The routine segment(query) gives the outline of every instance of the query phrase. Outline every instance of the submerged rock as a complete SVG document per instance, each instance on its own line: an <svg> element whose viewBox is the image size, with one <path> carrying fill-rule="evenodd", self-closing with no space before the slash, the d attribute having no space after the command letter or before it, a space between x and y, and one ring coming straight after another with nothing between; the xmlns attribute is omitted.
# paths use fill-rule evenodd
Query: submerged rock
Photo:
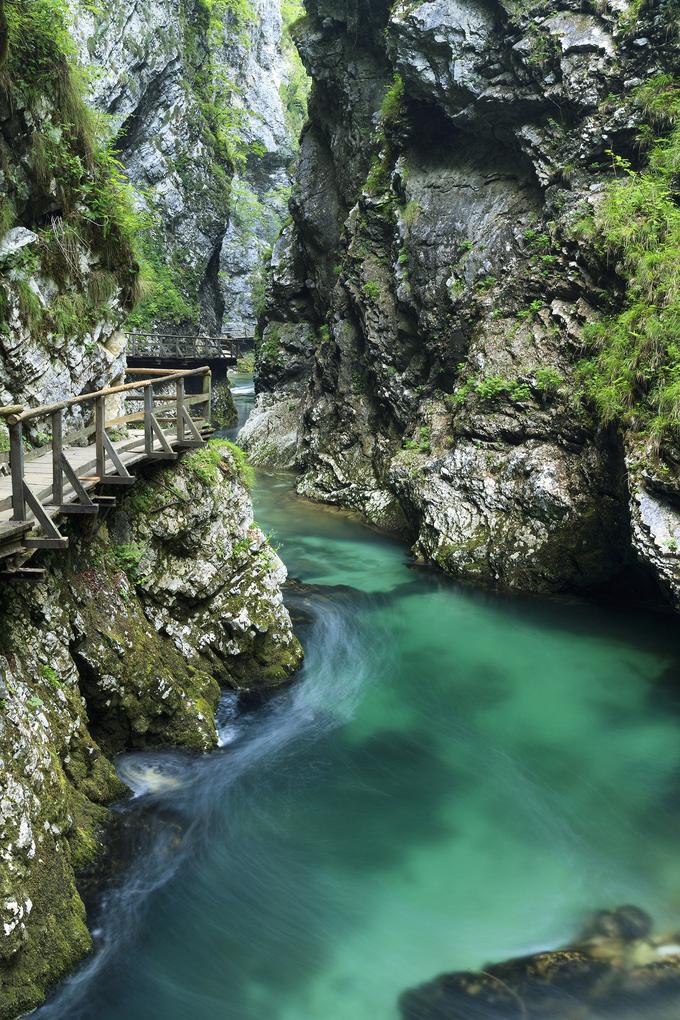
<svg viewBox="0 0 680 1020"><path fill-rule="evenodd" d="M399 1001L402 1020L549 1020L601 1020L605 1017L639 1020L642 1015L659 1020L676 1018L680 1009L680 935L652 935L651 919L640 908L625 906L613 911L601 911L593 917L573 945L489 966L480 971L444 974L429 983L404 993Z"/></svg>

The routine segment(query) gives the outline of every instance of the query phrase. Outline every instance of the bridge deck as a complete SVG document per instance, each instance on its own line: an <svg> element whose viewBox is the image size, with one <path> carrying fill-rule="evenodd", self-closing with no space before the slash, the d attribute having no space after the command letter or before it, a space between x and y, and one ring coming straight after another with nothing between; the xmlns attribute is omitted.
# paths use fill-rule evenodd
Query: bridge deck
<svg viewBox="0 0 680 1020"><path fill-rule="evenodd" d="M37 549L65 549L69 541L59 530L59 520L74 515L96 515L102 506L115 503L115 496L102 494L103 489L133 486L136 480L130 469L139 464L175 460L181 450L203 446L209 423L207 417L190 415L192 407L203 405L209 416L210 398L210 373L206 367L192 372L175 373L159 372L150 378L54 405L26 411L20 407L0 409L10 426L12 445L9 475L0 475L0 572L9 577L42 573L24 566ZM96 404L96 424L86 430L86 436L96 433L89 445L74 445L82 436L62 439L61 417L66 407L92 401ZM47 416L52 420L50 447L34 454L32 460L23 451L22 425L24 421ZM104 396L122 392L133 401L144 399L144 411L106 420ZM155 414L153 388L173 383L177 390L175 396L159 395L156 399L174 405L163 409L167 426ZM196 395L184 394L185 377L204 376L204 392ZM106 432L110 428L134 423L143 426L142 430L133 430L124 438L115 439Z"/></svg>
<svg viewBox="0 0 680 1020"><path fill-rule="evenodd" d="M26 463L24 478L35 495L44 505L50 516L54 516L59 508L45 505L52 495L53 479L52 451L49 451L36 459ZM84 488L89 491L93 489L99 484L100 480L96 473L96 450L94 444L86 447L73 447L65 446L62 450L77 473ZM159 459L159 456L147 457L144 448L144 437L142 433L140 436L111 442L122 461L128 468L146 460ZM0 477L0 527L10 521L12 514L12 485L10 476ZM69 483L64 483L62 505L76 503L78 499L78 495ZM176 438L172 429L163 430L168 444L176 446ZM170 459L169 455L163 454L164 458Z"/></svg>

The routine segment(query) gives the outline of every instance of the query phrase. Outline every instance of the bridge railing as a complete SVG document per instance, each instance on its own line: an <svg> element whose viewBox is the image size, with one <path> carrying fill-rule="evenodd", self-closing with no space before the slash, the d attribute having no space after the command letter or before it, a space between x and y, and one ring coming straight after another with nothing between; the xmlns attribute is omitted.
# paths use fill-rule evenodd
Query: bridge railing
<svg viewBox="0 0 680 1020"><path fill-rule="evenodd" d="M219 335L221 336L171 334L128 332L128 357L142 357L164 358L181 360L222 359L237 361L240 356L241 341L249 339L249 336Z"/></svg>
<svg viewBox="0 0 680 1020"><path fill-rule="evenodd" d="M211 371L206 366L182 371L142 369L128 369L128 374L145 376L136 381L107 388L52 404L27 409L19 405L0 407L0 416L8 425L10 446L11 499L0 502L0 510L12 509L12 522L27 522L31 513L47 537L24 542L27 548L64 548L66 543L50 517L49 510L64 513L96 513L98 509L83 484L131 485L134 480L121 459L107 430L138 424L143 425L143 451L146 460L173 459L176 455L162 426L170 422L175 429L174 446L181 448L203 446L205 442L198 427L202 422L191 417L191 408L205 406L204 421L210 421ZM44 506L26 482L27 457L24 446L24 426L40 418L49 418L51 425L50 444L37 452L44 454L51 449L51 498ZM94 436L94 475L79 476L65 454L64 445L82 442ZM64 437L64 412L71 408L93 403L92 425ZM123 395L124 399L143 404L143 409L107 418L106 404L109 398ZM194 377L202 378L202 393L186 394L185 381ZM169 415L156 411L156 402L173 405ZM174 394L155 394L155 388L174 387ZM70 485L71 502L64 503L65 485Z"/></svg>

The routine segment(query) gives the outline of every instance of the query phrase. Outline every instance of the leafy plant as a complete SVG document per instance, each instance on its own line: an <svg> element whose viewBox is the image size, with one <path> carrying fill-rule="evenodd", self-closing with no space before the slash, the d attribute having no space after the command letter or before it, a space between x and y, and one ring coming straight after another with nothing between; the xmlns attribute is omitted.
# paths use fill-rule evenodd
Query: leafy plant
<svg viewBox="0 0 680 1020"><path fill-rule="evenodd" d="M650 147L646 167L636 171L627 159L611 154L614 177L592 221L594 236L606 253L616 260L627 287L620 312L606 316L587 328L584 336L594 355L580 364L579 373L584 395L591 400L604 422L619 421L660 441L666 438L680 439L680 215L678 177L680 170L680 83L664 74L644 84L638 92L638 99L658 133Z"/></svg>

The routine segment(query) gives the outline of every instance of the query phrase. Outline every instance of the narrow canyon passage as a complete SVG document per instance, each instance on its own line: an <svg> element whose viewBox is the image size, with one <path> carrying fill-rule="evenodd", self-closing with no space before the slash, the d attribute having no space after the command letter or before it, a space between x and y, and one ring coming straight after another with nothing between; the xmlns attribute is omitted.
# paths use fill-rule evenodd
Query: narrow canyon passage
<svg viewBox="0 0 680 1020"><path fill-rule="evenodd" d="M135 852L125 881L107 894L97 919L99 952L34 1015L41 1020L320 1020L396 1020L399 992L442 971L473 966L568 940L589 910L630 901L651 912L660 925L675 923L680 915L678 776L680 769L680 702L673 688L680 664L680 639L670 622L582 605L503 598L466 589L410 564L404 548L344 516L295 499L288 476L260 475L255 494L256 519L274 535L293 581L289 598L308 657L300 681L258 710L238 712L229 697L221 708L222 749L206 757L150 752L122 757L118 768L139 795L120 811ZM243 418L251 401L247 378L235 387Z"/></svg>

